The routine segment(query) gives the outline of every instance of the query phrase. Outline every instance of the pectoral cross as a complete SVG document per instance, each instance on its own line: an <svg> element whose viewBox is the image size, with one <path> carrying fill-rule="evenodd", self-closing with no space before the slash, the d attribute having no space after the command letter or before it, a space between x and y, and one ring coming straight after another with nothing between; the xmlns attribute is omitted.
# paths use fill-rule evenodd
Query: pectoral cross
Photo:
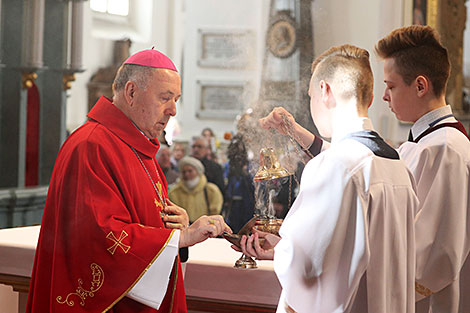
<svg viewBox="0 0 470 313"><path fill-rule="evenodd" d="M160 208L161 208L162 211L163 209L163 205L156 199L158 198L154 198L154 202L157 209Z"/></svg>
<svg viewBox="0 0 470 313"><path fill-rule="evenodd" d="M117 239L112 231L106 236L106 238L111 240L115 243L110 247L106 249L109 251L113 256L115 252L118 246L119 247L125 252L123 253L127 253L131 247L122 243L122 241L129 235L123 230L120 235L119 238L120 239Z"/></svg>
<svg viewBox="0 0 470 313"><path fill-rule="evenodd" d="M154 200L154 202L157 209L161 208L160 209L160 217L162 218L167 214L163 212L163 210L164 206L159 202L158 201L156 197Z"/></svg>

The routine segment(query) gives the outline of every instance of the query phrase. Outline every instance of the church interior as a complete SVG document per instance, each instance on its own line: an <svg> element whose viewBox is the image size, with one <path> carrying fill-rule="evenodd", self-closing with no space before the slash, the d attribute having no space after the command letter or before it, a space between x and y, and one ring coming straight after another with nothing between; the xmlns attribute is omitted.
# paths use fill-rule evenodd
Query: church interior
<svg viewBox="0 0 470 313"><path fill-rule="evenodd" d="M100 96L113 97L111 85L119 67L126 58L138 51L154 47L172 59L181 76L182 95L177 104L177 113L170 120L161 139L171 146L179 142L189 149L192 138L200 135L204 127L213 130L216 157L222 165L227 162L226 152L232 137L238 132L246 132L247 144L251 144L249 157L257 161L261 146L280 145L295 154L297 150L289 142L260 129L254 121L277 106L285 106L303 126L315 133L316 129L310 115L307 92L313 59L332 46L348 43L368 50L374 78L374 98L369 114L375 128L391 146L397 147L407 138L411 125L397 120L382 97L385 89L383 63L374 52L376 42L395 28L413 24L431 25L438 31L451 59L451 73L446 98L457 118L470 130L470 36L467 0L400 0L396 1L352 0L28 0L19 1L0 0L0 247L17 254L17 267L25 265L24 276L8 267L14 256L0 252L0 313L24 312L34 248L30 241L2 232L40 224L49 184L57 153L68 136L87 121L87 114ZM207 265L207 251L194 249L190 254L193 259L186 266L185 283L189 312L274 312L281 289L269 261L259 261L256 272L244 271L232 272L233 264L240 256L221 239L216 248L223 252L216 264ZM224 280L235 282L226 290L204 290L199 281L207 279L207 270L225 276ZM239 126L247 116L253 122L243 128ZM248 281L257 292L256 296L246 288ZM34 231L26 236L38 236Z"/></svg>

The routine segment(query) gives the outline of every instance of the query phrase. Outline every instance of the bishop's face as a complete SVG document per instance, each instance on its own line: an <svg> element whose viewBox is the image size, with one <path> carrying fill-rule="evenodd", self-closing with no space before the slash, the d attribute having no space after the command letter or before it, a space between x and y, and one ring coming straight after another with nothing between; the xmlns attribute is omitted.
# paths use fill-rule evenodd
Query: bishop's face
<svg viewBox="0 0 470 313"><path fill-rule="evenodd" d="M145 89L136 87L132 106L132 120L141 131L149 138L154 138L159 136L165 128L171 116L176 115L176 103L181 95L181 80L179 74L174 71L166 69L157 69L152 71L152 75Z"/></svg>

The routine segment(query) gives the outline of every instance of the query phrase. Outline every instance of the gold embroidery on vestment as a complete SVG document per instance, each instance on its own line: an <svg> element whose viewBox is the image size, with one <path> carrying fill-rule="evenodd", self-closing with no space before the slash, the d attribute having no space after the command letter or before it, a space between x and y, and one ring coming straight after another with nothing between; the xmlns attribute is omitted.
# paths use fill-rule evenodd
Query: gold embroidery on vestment
<svg viewBox="0 0 470 313"><path fill-rule="evenodd" d="M416 292L417 292L422 295L426 297L427 297L433 294L435 292L433 292L428 288L422 285L415 281L415 288Z"/></svg>
<svg viewBox="0 0 470 313"><path fill-rule="evenodd" d="M157 181L156 185L158 190L162 196L163 195L164 195L162 186L160 182L161 181Z"/></svg>
<svg viewBox="0 0 470 313"><path fill-rule="evenodd" d="M158 201L156 197L154 200L154 201L156 208L160 208L161 211L163 211L165 204ZM160 182L158 181L157 180L156 186L160 195L164 195L162 186Z"/></svg>
<svg viewBox="0 0 470 313"><path fill-rule="evenodd" d="M106 238L111 240L115 243L110 247L106 249L109 251L113 256L118 246L125 252L123 253L127 253L131 247L122 243L122 239L123 241L128 235L123 229L120 235L118 240L112 231L106 236Z"/></svg>
<svg viewBox="0 0 470 313"><path fill-rule="evenodd" d="M287 313L296 313L296 312L293 308L288 305L286 301L284 301L284 308Z"/></svg>
<svg viewBox="0 0 470 313"><path fill-rule="evenodd" d="M143 228L155 229L155 227L151 226L141 225L143 224L136 224L139 226Z"/></svg>
<svg viewBox="0 0 470 313"><path fill-rule="evenodd" d="M102 268L95 263L91 263L90 267L92 271L92 277L91 286L89 290L83 289L83 281L80 277L78 280L79 285L74 293L69 293L63 301L61 296L57 296L56 300L60 305L65 303L69 306L74 306L75 302L73 300L69 300L69 296L70 297L74 295L77 296L81 299L80 304L81 306L85 306L85 300L88 296L90 297L94 297L95 293L100 289L103 284L104 280L104 272Z"/></svg>
<svg viewBox="0 0 470 313"><path fill-rule="evenodd" d="M161 211L163 209L163 205L155 198L154 197L154 202L157 209L160 208Z"/></svg>
<svg viewBox="0 0 470 313"><path fill-rule="evenodd" d="M173 229L170 234L162 248L160 250L139 276L129 288L119 297L110 305L106 308L103 312L107 311L112 307L126 295L128 294L128 293L135 285L147 271L155 261L160 255L167 246L170 240L174 234L175 233L175 229Z"/></svg>

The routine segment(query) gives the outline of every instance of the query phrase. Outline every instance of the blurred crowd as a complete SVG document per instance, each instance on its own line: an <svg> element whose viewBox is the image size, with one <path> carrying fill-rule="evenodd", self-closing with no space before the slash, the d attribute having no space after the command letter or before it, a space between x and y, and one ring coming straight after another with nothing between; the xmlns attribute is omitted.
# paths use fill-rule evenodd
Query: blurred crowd
<svg viewBox="0 0 470 313"><path fill-rule="evenodd" d="M246 144L247 140L240 132L234 135L230 132L223 135L228 144L222 145L211 128L204 128L199 136L195 136L188 142L173 142L170 147L163 137L160 141L161 146L157 154L157 160L165 175L169 188L169 197L172 202L186 209L191 223L203 215L221 214L235 233L239 231L242 226L256 214L260 214L256 209L260 204L255 199L255 185L253 178L256 171L257 162L253 162L253 158L258 152L249 151ZM281 182L276 198L272 199L276 218L284 218L296 194L297 179Z"/></svg>

